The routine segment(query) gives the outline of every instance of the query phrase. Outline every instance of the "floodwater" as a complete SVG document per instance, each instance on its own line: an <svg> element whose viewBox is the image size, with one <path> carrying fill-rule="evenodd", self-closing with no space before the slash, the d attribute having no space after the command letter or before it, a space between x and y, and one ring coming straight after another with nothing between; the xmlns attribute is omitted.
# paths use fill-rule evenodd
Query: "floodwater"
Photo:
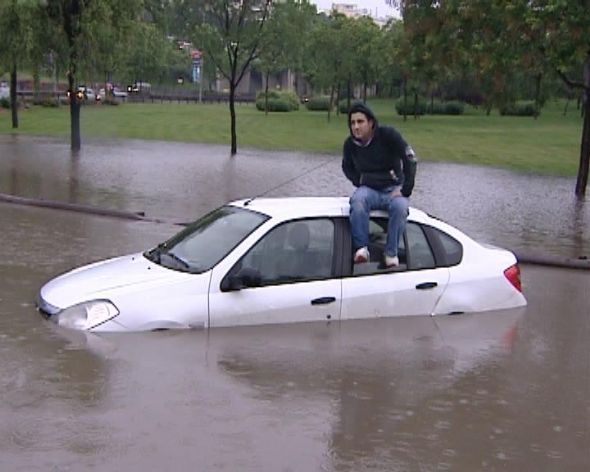
<svg viewBox="0 0 590 472"><path fill-rule="evenodd" d="M80 155L71 156L67 143L52 139L0 136L0 193L78 203L119 210L140 211L165 223L128 221L73 212L0 203L0 471L157 471L173 467L177 470L276 471L428 471L449 470L520 471L590 471L590 273L586 271L523 265L523 284L530 305L518 310L447 317L424 317L353 322L96 336L59 329L36 314L33 301L40 284L57 274L84 263L151 247L180 229L173 223L191 220L228 200L257 195L348 195L352 189L340 172L338 156L244 151L230 159L226 147L175 143L128 141L86 143ZM422 162L412 204L452 223L478 239L506 247L570 257L590 256L590 202L573 199L574 180L517 174L502 170Z"/></svg>

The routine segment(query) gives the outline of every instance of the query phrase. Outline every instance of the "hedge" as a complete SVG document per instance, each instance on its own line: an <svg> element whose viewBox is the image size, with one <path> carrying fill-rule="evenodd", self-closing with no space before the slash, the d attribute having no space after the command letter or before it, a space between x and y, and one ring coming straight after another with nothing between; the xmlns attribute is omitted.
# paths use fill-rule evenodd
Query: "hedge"
<svg viewBox="0 0 590 472"><path fill-rule="evenodd" d="M268 100L266 100L266 94L263 92L258 93L256 100L256 108L261 111L265 111L265 105L267 105L270 112L287 112L297 110L299 109L299 101L297 95L292 92L286 92L274 90L270 90L268 93Z"/></svg>
<svg viewBox="0 0 590 472"><path fill-rule="evenodd" d="M412 101L408 101L407 105L404 105L404 102L400 101L395 104L396 111L400 115L425 115L427 107L424 102L420 101L416 104Z"/></svg>
<svg viewBox="0 0 590 472"><path fill-rule="evenodd" d="M117 106L118 106L122 103L121 102L119 99L112 97L108 97L101 100L100 103L104 105Z"/></svg>
<svg viewBox="0 0 590 472"><path fill-rule="evenodd" d="M540 110L536 106L535 101L518 101L513 103L505 105L500 108L500 115L505 116L538 116Z"/></svg>
<svg viewBox="0 0 590 472"><path fill-rule="evenodd" d="M405 107L404 103L400 101L395 104L398 115L422 115L426 114L441 115L460 115L464 113L465 106L463 102L456 101L427 103L423 100L419 100L415 110L415 105L413 100L410 100Z"/></svg>
<svg viewBox="0 0 590 472"><path fill-rule="evenodd" d="M55 108L59 105L56 99L51 97L44 97L42 98L38 98L33 100L33 105L42 106L40 107L49 108Z"/></svg>
<svg viewBox="0 0 590 472"><path fill-rule="evenodd" d="M428 113L438 115L462 115L464 112L464 103L457 101L451 101L447 102L436 102L429 106L427 110Z"/></svg>
<svg viewBox="0 0 590 472"><path fill-rule="evenodd" d="M316 96L310 98L306 104L306 108L311 111L329 111L330 107L330 96Z"/></svg>

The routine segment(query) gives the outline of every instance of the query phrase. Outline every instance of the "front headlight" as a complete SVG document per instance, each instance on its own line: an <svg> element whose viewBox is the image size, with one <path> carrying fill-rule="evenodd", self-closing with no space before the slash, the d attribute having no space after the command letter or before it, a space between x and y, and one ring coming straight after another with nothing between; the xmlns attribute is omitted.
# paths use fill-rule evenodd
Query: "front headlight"
<svg viewBox="0 0 590 472"><path fill-rule="evenodd" d="M84 302L67 308L55 315L56 321L58 325L73 329L82 330L88 330L106 322L120 314L118 310L109 300L94 300L92 301Z"/></svg>

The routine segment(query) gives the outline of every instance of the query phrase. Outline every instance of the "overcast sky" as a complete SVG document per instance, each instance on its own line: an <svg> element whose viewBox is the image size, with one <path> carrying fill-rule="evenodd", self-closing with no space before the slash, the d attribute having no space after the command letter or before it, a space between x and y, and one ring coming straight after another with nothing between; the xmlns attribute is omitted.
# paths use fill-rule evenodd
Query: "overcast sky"
<svg viewBox="0 0 590 472"><path fill-rule="evenodd" d="M368 9L372 16L382 17L395 15L395 10L388 6L385 0L311 0L318 8L325 9L330 9L333 3L339 3L356 4L359 9Z"/></svg>

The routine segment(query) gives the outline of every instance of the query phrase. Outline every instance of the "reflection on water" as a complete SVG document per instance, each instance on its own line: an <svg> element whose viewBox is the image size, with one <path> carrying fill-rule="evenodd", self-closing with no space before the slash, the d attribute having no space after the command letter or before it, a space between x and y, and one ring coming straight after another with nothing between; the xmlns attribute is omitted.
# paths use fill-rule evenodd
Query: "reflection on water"
<svg viewBox="0 0 590 472"><path fill-rule="evenodd" d="M588 272L523 266L523 281L529 305L519 310L449 317L428 317L162 333L102 336L66 331L40 319L32 304L39 286L53 275L88 262L151 247L179 229L173 225L131 222L61 211L0 204L1 237L0 254L0 461L1 471L162 470L173 464L179 470L306 471L419 470L590 470L590 358L589 277ZM137 211L144 210L151 216L183 221L231 199L261 193L285 182L270 195L347 194L351 190L341 176L338 157L246 152L231 160L223 148L178 144L130 142L87 146L74 161L67 154L67 145L49 140L0 137L0 191ZM542 247L561 255L588 254L588 204L568 199L574 180L519 176L505 171L423 163L413 203L483 239L507 246ZM538 204L546 188L562 197Z"/></svg>
<svg viewBox="0 0 590 472"><path fill-rule="evenodd" d="M223 353L220 366L241 382L254 388L259 398L282 402L311 397L321 399L331 412L329 454L339 470L359 470L371 464L379 470L395 470L396 464L405 470L414 469L429 456L428 442L416 441L425 433L434 434L436 429L424 431L425 422L449 421L456 409L454 400L447 397L448 391L472 376L474 372L486 372L511 352L515 338L519 313L515 311L473 317L401 319L370 322L346 322L337 327L295 327L287 331L275 328L256 330L259 342L242 346L237 342ZM493 404L485 406L494 415L497 409ZM442 430L436 437L438 442L444 434Z"/></svg>

